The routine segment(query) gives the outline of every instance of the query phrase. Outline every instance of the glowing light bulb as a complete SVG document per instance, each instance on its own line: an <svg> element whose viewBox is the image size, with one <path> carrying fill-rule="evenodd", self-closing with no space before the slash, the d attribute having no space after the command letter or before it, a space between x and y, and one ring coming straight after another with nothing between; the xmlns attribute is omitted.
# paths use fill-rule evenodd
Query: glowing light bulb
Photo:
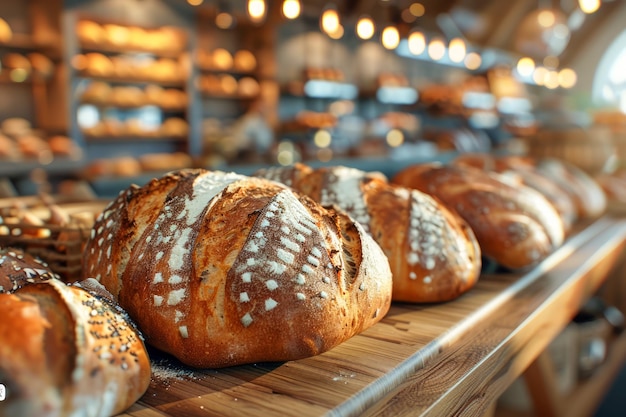
<svg viewBox="0 0 626 417"><path fill-rule="evenodd" d="M420 55L425 51L426 47L426 38L422 32L417 31L410 34L408 38L408 47L411 53L415 55Z"/></svg>
<svg viewBox="0 0 626 417"><path fill-rule="evenodd" d="M556 18L553 11L551 10L542 10L537 16L538 22L541 27L545 28L549 28L555 24Z"/></svg>
<svg viewBox="0 0 626 417"><path fill-rule="evenodd" d="M518 62L516 67L517 71L521 76L528 77L532 75L534 70L535 70L535 64L534 60L528 57L522 57Z"/></svg>
<svg viewBox="0 0 626 417"><path fill-rule="evenodd" d="M386 140L387 144L391 147L398 147L404 143L404 135L402 131L398 129L392 129L387 133L386 138Z"/></svg>
<svg viewBox="0 0 626 417"><path fill-rule="evenodd" d="M575 71L569 68L564 68L558 72L558 79L559 83L562 88L572 88L576 84L577 80L577 75Z"/></svg>
<svg viewBox="0 0 626 417"><path fill-rule="evenodd" d="M429 43L428 48L428 54L432 60L438 61L444 57L446 51L446 47L443 40L439 38L435 38Z"/></svg>
<svg viewBox="0 0 626 417"><path fill-rule="evenodd" d="M296 19L300 15L301 11L301 5L299 0L284 0L282 8L282 12L284 17L288 19Z"/></svg>
<svg viewBox="0 0 626 417"><path fill-rule="evenodd" d="M251 20L256 23L261 22L265 18L266 10L266 5L264 0L248 0L248 4L247 8L248 14Z"/></svg>
<svg viewBox="0 0 626 417"><path fill-rule="evenodd" d="M198 6L202 4L203 2L203 0L187 0L188 4L189 4L193 6Z"/></svg>
<svg viewBox="0 0 626 417"><path fill-rule="evenodd" d="M331 8L327 8L322 14L321 19L321 23L320 25L322 30L327 34L336 33L339 29L340 25L339 16L337 10Z"/></svg>
<svg viewBox="0 0 626 417"><path fill-rule="evenodd" d="M536 67L533 73L533 81L538 85L544 85L546 77L549 71L544 67L540 66Z"/></svg>
<svg viewBox="0 0 626 417"><path fill-rule="evenodd" d="M471 52L467 54L465 58L464 63L467 69L472 70L474 70L479 69L482 63L482 59L480 55L475 52Z"/></svg>
<svg viewBox="0 0 626 417"><path fill-rule="evenodd" d="M357 23L356 28L357 35L362 39L365 40L372 38L374 34L375 30L374 23L371 18L367 17L361 17Z"/></svg>
<svg viewBox="0 0 626 417"><path fill-rule="evenodd" d="M381 40L384 47L391 50L396 48L399 44L400 39L398 29L393 26L387 26L382 33Z"/></svg>
<svg viewBox="0 0 626 417"><path fill-rule="evenodd" d="M458 63L462 62L465 57L466 53L466 45L463 39L459 38L455 38L450 41L448 51L449 57L452 62Z"/></svg>
<svg viewBox="0 0 626 417"><path fill-rule="evenodd" d="M599 9L600 5L600 0L579 0L579 6L581 10L582 11L587 14L591 14L595 12Z"/></svg>
<svg viewBox="0 0 626 417"><path fill-rule="evenodd" d="M420 17L424 15L425 11L425 7L420 3L414 3L410 5L409 9L410 13L416 17Z"/></svg>

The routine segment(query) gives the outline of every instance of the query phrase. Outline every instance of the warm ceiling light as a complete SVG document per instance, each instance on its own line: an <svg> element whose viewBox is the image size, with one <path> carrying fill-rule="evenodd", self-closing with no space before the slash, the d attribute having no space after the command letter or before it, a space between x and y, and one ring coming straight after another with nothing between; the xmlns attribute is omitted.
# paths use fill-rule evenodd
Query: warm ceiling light
<svg viewBox="0 0 626 417"><path fill-rule="evenodd" d="M450 41L449 45L448 50L449 57L452 62L458 63L462 62L465 57L466 53L466 45L463 39L459 38L455 38Z"/></svg>
<svg viewBox="0 0 626 417"><path fill-rule="evenodd" d="M391 147L397 147L401 146L404 142L404 135L402 131L398 129L392 129L387 133L386 138L386 140L387 144Z"/></svg>
<svg viewBox="0 0 626 417"><path fill-rule="evenodd" d="M471 52L466 55L464 62L465 66L470 70L474 70L479 69L482 63L482 59L480 55L475 52Z"/></svg>
<svg viewBox="0 0 626 417"><path fill-rule="evenodd" d="M544 85L545 81L546 78L549 71L544 67L540 66L539 66L537 67L536 67L533 73L533 81L538 85Z"/></svg>
<svg viewBox="0 0 626 417"><path fill-rule="evenodd" d="M516 69L517 69L518 74L519 74L524 77L528 77L532 75L534 70L535 70L535 63L533 59L528 57L523 57L518 61Z"/></svg>
<svg viewBox="0 0 626 417"><path fill-rule="evenodd" d="M545 67L553 69L558 67L559 65L559 58L553 55L549 55L545 57L544 56L543 63Z"/></svg>
<svg viewBox="0 0 626 417"><path fill-rule="evenodd" d="M203 2L203 0L187 0L188 4L189 4L193 6L198 6L202 4Z"/></svg>
<svg viewBox="0 0 626 417"><path fill-rule="evenodd" d="M284 0L282 8L282 12L284 17L288 19L296 19L300 15L301 11L301 5L299 0Z"/></svg>
<svg viewBox="0 0 626 417"><path fill-rule="evenodd" d="M332 141L332 137L329 131L328 131L324 129L319 129L314 135L313 140L316 146L320 148L325 148L330 146Z"/></svg>
<svg viewBox="0 0 626 417"><path fill-rule="evenodd" d="M558 74L558 80L561 87L566 88L572 88L576 84L577 80L577 75L575 71L569 68L563 68Z"/></svg>
<svg viewBox="0 0 626 417"><path fill-rule="evenodd" d="M356 26L356 33L361 39L366 40L372 38L374 34L375 30L374 22L370 17L364 16L359 19Z"/></svg>
<svg viewBox="0 0 626 417"><path fill-rule="evenodd" d="M429 43L428 48L428 54L430 58L436 61L441 60L444 56L446 51L446 47L444 41L439 38L435 38Z"/></svg>
<svg viewBox="0 0 626 417"><path fill-rule="evenodd" d="M338 12L333 8L328 8L322 13L320 25L322 30L323 31L328 34L335 33L339 30L340 24Z"/></svg>
<svg viewBox="0 0 626 417"><path fill-rule="evenodd" d="M544 85L549 89L555 89L559 87L559 81L558 72L556 71L548 71L544 79Z"/></svg>
<svg viewBox="0 0 626 417"><path fill-rule="evenodd" d="M556 19L556 17L553 11L548 9L545 9L538 13L537 18L539 25L544 28L548 28L552 27L555 23Z"/></svg>
<svg viewBox="0 0 626 417"><path fill-rule="evenodd" d="M391 50L396 48L399 44L400 39L398 29L393 26L387 26L383 31L381 36L381 40L384 47Z"/></svg>
<svg viewBox="0 0 626 417"><path fill-rule="evenodd" d="M266 10L266 5L264 0L248 0L247 11L249 16L252 21L256 23L261 22L265 18Z"/></svg>
<svg viewBox="0 0 626 417"><path fill-rule="evenodd" d="M337 40L342 38L344 34L344 27L341 25L340 24L334 32L332 32L328 33L328 36L333 39Z"/></svg>
<svg viewBox="0 0 626 417"><path fill-rule="evenodd" d="M420 17L424 15L425 13L425 6L420 3L414 3L410 5L409 10L415 17Z"/></svg>
<svg viewBox="0 0 626 417"><path fill-rule="evenodd" d="M415 55L419 55L423 53L426 48L426 39L423 33L418 31L415 31L410 34L408 38L408 47L410 52Z"/></svg>
<svg viewBox="0 0 626 417"><path fill-rule="evenodd" d="M229 13L225 12L222 12L216 15L215 22L216 26L221 29L227 29L231 28L234 24L234 20L233 16Z"/></svg>
<svg viewBox="0 0 626 417"><path fill-rule="evenodd" d="M580 0L578 1L580 9L587 14L591 14L595 12L599 9L600 5L600 0Z"/></svg>

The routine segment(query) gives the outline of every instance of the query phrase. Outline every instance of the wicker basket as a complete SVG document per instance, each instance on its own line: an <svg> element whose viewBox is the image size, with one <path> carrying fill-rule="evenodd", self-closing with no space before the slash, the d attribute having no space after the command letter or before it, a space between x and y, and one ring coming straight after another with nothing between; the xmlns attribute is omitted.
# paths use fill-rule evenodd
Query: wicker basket
<svg viewBox="0 0 626 417"><path fill-rule="evenodd" d="M47 263L52 271L60 275L65 282L72 282L82 279L82 255L84 246L91 232L91 226L87 224L67 226L60 226L46 223L45 209L39 206L25 207L30 213L43 220L44 224L40 226L26 223L2 221L0 216L0 247L12 247L19 248L32 255L38 257ZM58 207L67 212L71 216L80 213L91 213L94 219L102 210L107 202L95 201L81 202L64 205L59 203ZM6 200L0 200L0 207L9 207ZM12 199L11 204L15 205L16 200Z"/></svg>

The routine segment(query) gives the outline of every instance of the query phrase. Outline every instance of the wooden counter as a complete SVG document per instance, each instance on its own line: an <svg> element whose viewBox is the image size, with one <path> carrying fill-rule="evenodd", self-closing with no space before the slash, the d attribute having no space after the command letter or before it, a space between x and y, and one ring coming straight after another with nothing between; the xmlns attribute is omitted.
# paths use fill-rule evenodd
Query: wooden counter
<svg viewBox="0 0 626 417"><path fill-rule="evenodd" d="M174 364L158 365L147 393L123 415L139 417L164 416L346 416L479 416L486 412L499 396L540 354L557 334L568 324L583 302L597 290L621 255L626 237L626 221L606 216L582 227L555 253L534 269L521 273L482 276L476 287L455 301L434 305L394 304L386 317L377 325L324 354L303 360L280 363L262 363L216 370L192 371ZM167 369L174 375L162 376Z"/></svg>

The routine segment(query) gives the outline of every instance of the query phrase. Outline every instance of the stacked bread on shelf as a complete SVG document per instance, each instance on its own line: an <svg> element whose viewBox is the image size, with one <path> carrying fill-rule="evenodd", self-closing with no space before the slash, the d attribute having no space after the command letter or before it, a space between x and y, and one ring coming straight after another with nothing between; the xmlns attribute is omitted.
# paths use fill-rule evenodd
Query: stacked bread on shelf
<svg viewBox="0 0 626 417"><path fill-rule="evenodd" d="M107 46L134 50L164 52L179 52L185 49L187 42L187 37L182 29L169 26L164 26L157 28L144 28L136 26L130 26L108 23L101 23L85 19L77 23L76 31L79 41L86 46Z"/></svg>
<svg viewBox="0 0 626 417"><path fill-rule="evenodd" d="M9 52L1 56L1 62L0 71L8 74L10 80L17 82L21 82L32 76L42 79L49 79L54 73L55 68L53 62L45 55L39 52L22 53L14 52Z"/></svg>
<svg viewBox="0 0 626 417"><path fill-rule="evenodd" d="M164 119L161 125L155 126L147 126L138 119L134 118L123 121L113 118L106 118L90 126L83 127L81 132L90 137L96 138L137 137L154 138L159 137L183 139L188 136L189 129L188 122L181 117L173 116Z"/></svg>
<svg viewBox="0 0 626 417"><path fill-rule="evenodd" d="M111 84L101 81L93 81L88 84L81 93L81 101L86 104L91 104L103 106L126 107L138 107L152 105L167 109L182 109L186 108L188 99L186 92L175 88L165 88L155 84L148 84L143 88L136 86L112 86Z"/></svg>
<svg viewBox="0 0 626 417"><path fill-rule="evenodd" d="M29 160L47 163L56 158L72 159L74 160L82 158L82 151L78 145L68 137L63 135L48 135L44 132L34 129L28 120L21 118L9 118L2 121L0 125L0 160L11 161L27 161Z"/></svg>
<svg viewBox="0 0 626 417"><path fill-rule="evenodd" d="M189 154L184 152L175 152L171 153L149 153L134 157L129 156L105 159L105 158L93 160L87 165L82 174L85 178L96 180L103 177L131 177L147 173L162 172L190 168L193 166L193 161Z"/></svg>

